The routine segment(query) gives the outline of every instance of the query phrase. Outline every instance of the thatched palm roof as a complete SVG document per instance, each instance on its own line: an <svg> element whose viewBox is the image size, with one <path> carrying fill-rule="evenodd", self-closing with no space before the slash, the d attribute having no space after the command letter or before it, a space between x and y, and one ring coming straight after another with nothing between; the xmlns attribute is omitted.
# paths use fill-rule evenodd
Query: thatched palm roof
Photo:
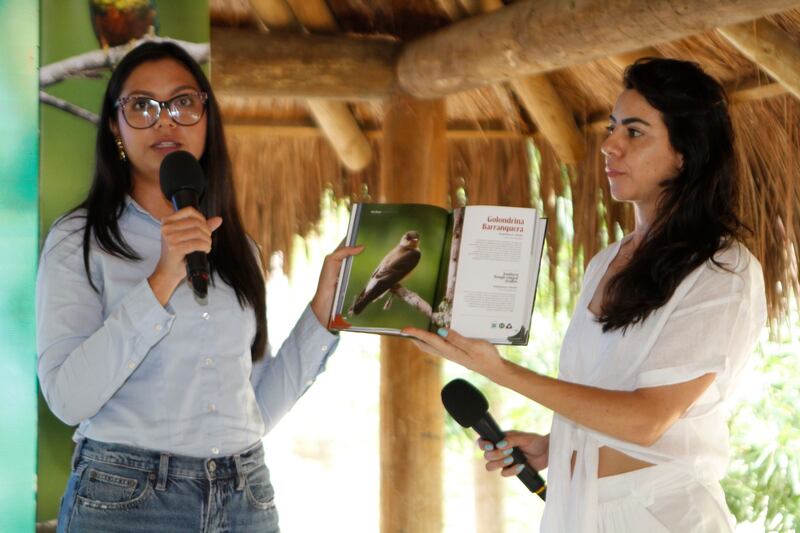
<svg viewBox="0 0 800 533"><path fill-rule="evenodd" d="M536 82L553 88L564 114L558 119L576 126L578 151L560 145L537 118L514 83L502 82L446 95L450 181L452 193L463 187L468 203L530 205L530 141L542 155L538 195L547 216L556 219L555 196L566 194L561 171L567 170L573 211L575 262L586 261L604 244L602 228L631 230L631 213L627 207L611 204L598 146L604 135L602 127L620 89L621 71L634 55L595 55L595 59L539 74ZM260 95L225 88L219 91L248 228L268 252L290 249L294 234L306 235L320 219L320 196L329 189L340 199L367 200L377 187L381 132L386 101L379 98L350 98L345 105L371 147L367 166L355 171L342 164L342 152L335 150L317 123L307 99L278 94ZM676 40L652 44L644 53L694 60L729 88L743 169L741 211L747 223L756 231L748 244L764 265L771 314L774 319L786 310L788 292L798 292L796 253L800 231L800 187L798 159L798 113L797 90L790 78L776 82L768 72L775 73L768 56L762 65L745 56L716 28ZM211 0L212 29L235 28L257 35L269 29L278 38L291 32L327 32L385 40L398 49L420 37L492 8L509 9L496 0L253 0ZM771 14L750 25L739 26L739 32L751 29L768 55L787 64L800 64L800 7ZM224 34L212 30L212 78L219 89L220 60L248 62L229 51L219 54ZM548 241L552 262L560 241L558 233L552 231ZM766 30L777 31L784 40L777 51ZM308 12L321 8L328 18L321 22Z"/></svg>

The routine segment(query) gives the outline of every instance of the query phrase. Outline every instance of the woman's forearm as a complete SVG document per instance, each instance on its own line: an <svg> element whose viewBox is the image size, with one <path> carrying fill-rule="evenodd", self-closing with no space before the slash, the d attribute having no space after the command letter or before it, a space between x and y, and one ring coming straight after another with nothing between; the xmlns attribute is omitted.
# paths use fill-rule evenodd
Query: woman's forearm
<svg viewBox="0 0 800 533"><path fill-rule="evenodd" d="M649 447L680 416L713 380L713 373L689 382L663 387L630 391L615 391L577 384L541 375L508 361L503 361L493 376L488 377L500 385L512 389L563 416L579 424L618 439Z"/></svg>

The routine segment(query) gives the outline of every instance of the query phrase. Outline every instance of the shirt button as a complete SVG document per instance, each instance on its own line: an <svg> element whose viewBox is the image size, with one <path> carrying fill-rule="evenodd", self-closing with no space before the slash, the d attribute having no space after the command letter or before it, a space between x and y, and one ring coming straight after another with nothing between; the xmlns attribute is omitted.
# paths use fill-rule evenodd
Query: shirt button
<svg viewBox="0 0 800 533"><path fill-rule="evenodd" d="M207 408L209 412L213 412L217 409L216 408L215 404L211 403L212 404L208 404Z"/></svg>
<svg viewBox="0 0 800 533"><path fill-rule="evenodd" d="M219 449L216 447L212 447L211 450L212 454L217 455L219 454Z"/></svg>
<svg viewBox="0 0 800 533"><path fill-rule="evenodd" d="M205 366L211 366L213 363L213 359L210 357L206 357L204 361Z"/></svg>
<svg viewBox="0 0 800 533"><path fill-rule="evenodd" d="M201 315L204 320L209 320L210 318L210 314L207 312L203 312L202 315Z"/></svg>
<svg viewBox="0 0 800 533"><path fill-rule="evenodd" d="M161 331L162 329L162 325L160 324L156 324L155 326L155 330L157 331Z"/></svg>
<svg viewBox="0 0 800 533"><path fill-rule="evenodd" d="M323 345L320 350L324 352L328 350L328 346L327 345Z"/></svg>
<svg viewBox="0 0 800 533"><path fill-rule="evenodd" d="M127 366L128 366L129 369L134 369L136 365L134 364L136 363L132 362L133 361L129 362Z"/></svg>

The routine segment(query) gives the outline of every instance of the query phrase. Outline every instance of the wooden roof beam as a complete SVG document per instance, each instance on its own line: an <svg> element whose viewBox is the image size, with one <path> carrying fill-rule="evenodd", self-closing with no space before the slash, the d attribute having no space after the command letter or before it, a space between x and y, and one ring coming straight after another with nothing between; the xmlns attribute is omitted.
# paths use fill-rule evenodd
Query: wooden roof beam
<svg viewBox="0 0 800 533"><path fill-rule="evenodd" d="M308 32L316 34L339 33L341 30L337 22L325 0L285 0L290 7L297 19Z"/></svg>
<svg viewBox="0 0 800 533"><path fill-rule="evenodd" d="M314 138L323 135L318 128L307 122L291 122L283 123L254 121L235 116L226 118L225 128L237 132L248 132L272 135L277 137ZM726 89L730 102L734 105L771 98L787 94L787 90L781 84L753 79ZM497 126L471 127L461 124L449 127L446 133L447 139L516 139L541 136L541 131L528 132L513 131L499 128ZM593 113L585 124L578 125L582 130L593 133L602 132L608 124L608 112ZM384 133L381 128L369 127L363 131L369 139L380 139Z"/></svg>
<svg viewBox="0 0 800 533"><path fill-rule="evenodd" d="M583 134L578 128L571 110L556 91L547 74L539 74L515 79L510 82L510 86L536 125L540 133L550 144L561 161L574 165L582 159L586 151L586 145ZM461 3L470 15L492 12L504 7L502 0L482 0L478 2Z"/></svg>
<svg viewBox="0 0 800 533"><path fill-rule="evenodd" d="M622 70L639 59L645 57L661 57L662 55L658 50L652 47L644 48L610 56L609 59L618 67Z"/></svg>
<svg viewBox="0 0 800 533"><path fill-rule="evenodd" d="M588 0L580 2L565 2L561 0L524 0L487 14L456 23L407 44L400 55L398 67L399 83L404 90L419 98L433 98L473 88L507 81L523 75L533 75L682 38L718 27L736 24L800 6L799 0L652 0L645 2L620 2L613 0Z"/></svg>
<svg viewBox="0 0 800 533"><path fill-rule="evenodd" d="M542 74L514 80L510 83L513 90L535 123L540 133L550 144L560 160L568 164L574 165L581 161L586 152L586 145L583 134L578 128L571 110L560 96L546 74Z"/></svg>
<svg viewBox="0 0 800 533"><path fill-rule="evenodd" d="M719 28L719 33L743 54L755 63L789 91L796 98L800 98L800 45L776 25L765 19Z"/></svg>
<svg viewBox="0 0 800 533"><path fill-rule="evenodd" d="M252 30L211 27L211 54L215 87L220 94L241 95L275 96L295 98L322 98L343 100L362 99L381 99L397 94L396 73L396 59L400 44L390 40L327 35L308 35L292 33L261 33Z"/></svg>
<svg viewBox="0 0 800 533"><path fill-rule="evenodd" d="M309 111L344 166L352 171L360 171L367 167L372 160L372 147L346 103L312 98L307 100ZM309 30L314 29L332 33L338 30L334 17L323 0L304 0L291 5L285 0L251 0L251 4L261 20L270 31L300 31L302 26Z"/></svg>
<svg viewBox="0 0 800 533"><path fill-rule="evenodd" d="M263 24L265 28L271 31L290 32L297 32L302 31L302 28L288 4L284 1L262 0L250 0L250 5L258 20Z"/></svg>

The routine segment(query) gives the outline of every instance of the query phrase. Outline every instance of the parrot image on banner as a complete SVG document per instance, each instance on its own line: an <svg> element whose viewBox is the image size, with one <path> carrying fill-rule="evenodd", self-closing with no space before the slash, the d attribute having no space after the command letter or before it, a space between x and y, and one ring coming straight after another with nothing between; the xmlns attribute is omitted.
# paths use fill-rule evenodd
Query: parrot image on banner
<svg viewBox="0 0 800 533"><path fill-rule="evenodd" d="M140 38L149 33L153 34L157 33L158 27L156 8L154 0L89 0L92 27L102 49L107 50L111 47L125 44Z"/></svg>
<svg viewBox="0 0 800 533"><path fill-rule="evenodd" d="M365 287L357 296L348 311L348 315L357 315L365 309L368 304L379 299L398 284L411 273L420 261L421 255L419 248L419 233L415 231L407 231L396 246L382 259L371 275Z"/></svg>

